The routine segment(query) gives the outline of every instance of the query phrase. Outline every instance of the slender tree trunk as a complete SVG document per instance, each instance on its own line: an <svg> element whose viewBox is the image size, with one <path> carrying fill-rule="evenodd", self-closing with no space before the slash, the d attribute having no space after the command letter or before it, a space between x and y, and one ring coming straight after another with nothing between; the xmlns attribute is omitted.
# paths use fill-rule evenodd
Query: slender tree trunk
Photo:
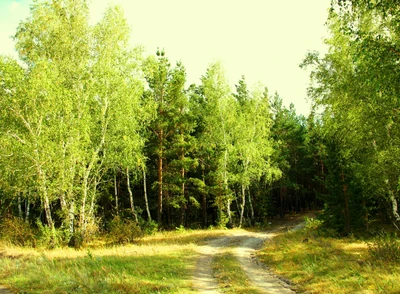
<svg viewBox="0 0 400 294"><path fill-rule="evenodd" d="M23 217L22 210L21 201L22 203L21 197L19 192L18 194L17 200L18 202L18 211L19 217L22 221Z"/></svg>
<svg viewBox="0 0 400 294"><path fill-rule="evenodd" d="M369 218L366 202L364 197L364 193L362 194L363 198L362 205L365 212L364 218L364 222L366 230L369 231Z"/></svg>
<svg viewBox="0 0 400 294"><path fill-rule="evenodd" d="M344 212L345 225L345 229L346 233L349 233L350 231L350 217L349 206L349 202L347 190L347 186L345 183L345 179L343 169L341 171L341 177L343 188L343 193L345 205Z"/></svg>
<svg viewBox="0 0 400 294"><path fill-rule="evenodd" d="M240 216L239 227L240 229L243 223L243 219L245 206L246 196L245 192L246 190L245 186L242 183L241 188L241 194L242 202L240 206Z"/></svg>
<svg viewBox="0 0 400 294"><path fill-rule="evenodd" d="M91 217L93 216L94 212L94 206L96 197L97 187L97 179L95 176L94 180L93 191L93 195L91 199L90 207L88 215Z"/></svg>
<svg viewBox="0 0 400 294"><path fill-rule="evenodd" d="M228 153L225 149L224 158L224 185L225 193L227 193L229 189L228 182L227 171L227 167ZM228 196L226 205L227 207L227 214L229 222L229 225L232 226L232 218L230 204L231 206L231 201L229 197Z"/></svg>
<svg viewBox="0 0 400 294"><path fill-rule="evenodd" d="M285 191L284 187L281 187L280 190L280 217L283 218L285 214L284 205L285 196L284 189Z"/></svg>
<svg viewBox="0 0 400 294"><path fill-rule="evenodd" d="M50 202L46 190L46 192L43 196L43 203L46 217L49 228L55 233L54 223L53 222L51 214Z"/></svg>
<svg viewBox="0 0 400 294"><path fill-rule="evenodd" d="M148 217L148 221L150 221L152 220L149 208L148 201L147 192L146 175L145 167L143 167L143 181L144 197L145 203L147 215Z"/></svg>
<svg viewBox="0 0 400 294"><path fill-rule="evenodd" d="M185 217L185 227L188 227L188 222L190 210L190 200L189 195L186 193L185 188L185 170L183 167L181 171L182 181L183 181L182 184L181 190L182 188L182 194L186 202L184 205Z"/></svg>
<svg viewBox="0 0 400 294"><path fill-rule="evenodd" d="M389 187L389 198L391 202L392 206L392 214L394 218L394 222L393 223L398 230L400 230L399 226L400 220L400 216L398 210L398 203L392 190Z"/></svg>
<svg viewBox="0 0 400 294"><path fill-rule="evenodd" d="M28 223L30 211L30 202L28 198L25 202L26 206L25 204L25 222Z"/></svg>
<svg viewBox="0 0 400 294"><path fill-rule="evenodd" d="M206 228L207 224L207 196L205 191L203 188L202 195L202 208L203 220L203 224ZM205 180L204 169L202 172L202 179L204 187L205 187Z"/></svg>
<svg viewBox="0 0 400 294"><path fill-rule="evenodd" d="M128 190L130 198L130 203L132 215L134 216L136 223L138 223L138 218L136 213L135 212L134 206L133 195L130 184L129 170L128 166L126 169L127 185Z"/></svg>
<svg viewBox="0 0 400 294"><path fill-rule="evenodd" d="M45 212L48 227L50 228L53 233L53 237L55 233L55 231L54 224L52 218L50 204L48 193L46 185L46 179L41 167L39 164L36 165L39 177L40 185L40 191L43 205Z"/></svg>
<svg viewBox="0 0 400 294"><path fill-rule="evenodd" d="M234 191L235 199L236 207L237 211L239 214L240 216L240 206L238 198L237 192L236 190Z"/></svg>
<svg viewBox="0 0 400 294"><path fill-rule="evenodd" d="M64 193L61 193L60 197L60 201L61 209L63 213L63 214L65 213L67 209L66 198ZM66 216L62 216L64 217Z"/></svg>
<svg viewBox="0 0 400 294"><path fill-rule="evenodd" d="M325 177L324 164L322 160L323 159L320 159L321 171L321 177L322 181L321 182L321 193L325 194Z"/></svg>
<svg viewBox="0 0 400 294"><path fill-rule="evenodd" d="M93 152L90 160L85 167L84 175L82 184L83 188L82 203L81 205L80 218L81 234L83 240L86 232L87 219L86 212L86 202L88 198L89 182L89 178L92 172L92 170L97 162L99 153L103 147L105 142L105 138L108 126L108 121L106 115L109 106L109 102L106 98L105 104L102 110L103 115L102 120L101 138L99 143L97 147ZM99 175L95 175L94 180L96 183L96 176Z"/></svg>
<svg viewBox="0 0 400 294"><path fill-rule="evenodd" d="M71 201L70 207L69 210L69 229L71 234L74 234L74 228L75 230L74 226L75 212L75 205L74 201Z"/></svg>
<svg viewBox="0 0 400 294"><path fill-rule="evenodd" d="M162 222L163 198L163 132L161 129L160 134L160 138L159 151L160 153L158 159L158 188L157 207L157 221L160 226Z"/></svg>
<svg viewBox="0 0 400 294"><path fill-rule="evenodd" d="M118 194L117 177L116 173L114 176L114 188L115 200L115 204L116 214L117 216L119 215L119 211Z"/></svg>
<svg viewBox="0 0 400 294"><path fill-rule="evenodd" d="M252 202L250 191L249 189L248 194L248 200L250 208L250 211L251 215L250 213L252 224L254 220L254 211L253 207Z"/></svg>
<svg viewBox="0 0 400 294"><path fill-rule="evenodd" d="M230 208L231 204L231 200L229 198L227 201L227 212L229 223L229 224L232 228L233 223L232 219L231 206Z"/></svg>
<svg viewBox="0 0 400 294"><path fill-rule="evenodd" d="M69 197L64 194L61 194L60 199L61 208L63 215L63 219L64 217L67 222L69 227L69 232L71 237L73 236L74 232L74 208L74 204L72 200L69 208L66 201L67 196L69 199Z"/></svg>
<svg viewBox="0 0 400 294"><path fill-rule="evenodd" d="M80 223L81 233L82 237L84 237L86 229L86 208L87 190L87 179L85 179L83 185L83 194L81 206L80 217Z"/></svg>

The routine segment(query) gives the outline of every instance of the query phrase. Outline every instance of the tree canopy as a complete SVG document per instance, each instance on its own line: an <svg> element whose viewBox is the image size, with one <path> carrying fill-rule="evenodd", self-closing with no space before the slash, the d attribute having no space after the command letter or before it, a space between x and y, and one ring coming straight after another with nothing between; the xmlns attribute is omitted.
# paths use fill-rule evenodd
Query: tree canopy
<svg viewBox="0 0 400 294"><path fill-rule="evenodd" d="M209 226L245 226L265 223L269 219L305 209L322 209L323 224L341 235L360 229L366 229L376 221L389 223L398 228L400 224L398 205L400 186L400 165L396 159L400 156L399 99L399 9L393 1L333 1L327 23L332 36L325 41L330 51L322 57L316 52L307 53L301 66L311 68L309 96L314 106L308 118L297 114L293 104L286 108L278 93L270 94L263 84L248 86L244 76L231 88L222 64L218 62L209 65L199 84L187 85L185 68L181 61L172 66L165 51L158 48L155 55L145 56L141 49L130 47L130 30L121 7L111 5L98 23L90 26L87 2L83 0L40 0L33 4L29 18L21 22L14 37L19 60L0 55L0 217L18 216L30 226L48 233L49 243L79 245L100 230L111 230L116 222L129 222L142 229Z"/></svg>

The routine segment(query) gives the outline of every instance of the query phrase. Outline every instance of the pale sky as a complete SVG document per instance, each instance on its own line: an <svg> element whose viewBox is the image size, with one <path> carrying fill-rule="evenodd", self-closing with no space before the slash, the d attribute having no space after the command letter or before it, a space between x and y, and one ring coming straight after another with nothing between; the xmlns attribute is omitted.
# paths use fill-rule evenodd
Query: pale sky
<svg viewBox="0 0 400 294"><path fill-rule="evenodd" d="M109 3L119 4L124 8L126 17L132 29L131 40L133 45L143 45L147 54L154 54L159 47L164 49L172 64L181 59L187 71L188 86L192 82L197 84L211 62L222 61L233 91L233 88L243 74L249 87L260 81L267 86L271 95L277 90L287 107L292 101L298 113L309 114L309 106L306 102L306 89L309 82L308 73L298 67L307 52L311 50L327 52L322 39L327 36L327 30L324 24L327 18L330 0L154 0L91 0L91 19L93 23L99 20L106 7ZM15 32L19 22L27 17L32 0L0 0L0 54L15 55L13 42L10 38Z"/></svg>

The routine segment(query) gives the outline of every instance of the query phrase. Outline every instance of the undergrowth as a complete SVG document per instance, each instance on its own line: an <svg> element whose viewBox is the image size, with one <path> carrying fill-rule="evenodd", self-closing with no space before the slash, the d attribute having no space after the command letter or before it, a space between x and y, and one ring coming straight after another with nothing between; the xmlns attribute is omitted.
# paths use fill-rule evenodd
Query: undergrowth
<svg viewBox="0 0 400 294"><path fill-rule="evenodd" d="M329 236L329 231L319 229L321 225L319 220L309 219L304 230L279 235L265 244L265 248L259 253L259 258L278 274L284 276L297 285L299 292L318 293L400 293L400 281L399 242L397 236L384 233L366 241L352 237L342 238Z"/></svg>
<svg viewBox="0 0 400 294"><path fill-rule="evenodd" d="M200 243L209 237L217 236L223 232L217 230L207 231L192 231L180 229L174 232L161 232L142 237L137 244L115 245L111 246L104 243L79 249L67 248L57 248L50 250L43 248L29 248L15 247L0 243L0 281L16 293L193 293L191 279L198 255L195 250L196 243Z"/></svg>

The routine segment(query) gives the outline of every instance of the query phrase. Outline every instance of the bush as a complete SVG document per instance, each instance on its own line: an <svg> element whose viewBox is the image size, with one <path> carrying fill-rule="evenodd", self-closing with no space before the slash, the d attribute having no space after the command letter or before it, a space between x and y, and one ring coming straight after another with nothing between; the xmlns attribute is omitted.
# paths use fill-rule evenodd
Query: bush
<svg viewBox="0 0 400 294"><path fill-rule="evenodd" d="M320 228L322 225L322 221L317 219L306 217L305 218L305 223L306 221L305 228L308 230L312 231L320 229Z"/></svg>
<svg viewBox="0 0 400 294"><path fill-rule="evenodd" d="M60 230L56 230L56 229L53 230L47 226L42 224L42 223L39 219L35 222L38 228L38 232L36 237L38 245L39 246L48 247L46 248L53 249L63 245L63 239L64 232Z"/></svg>
<svg viewBox="0 0 400 294"><path fill-rule="evenodd" d="M339 235L337 231L333 228L329 227L326 226L323 220L305 217L306 224L305 225L305 230L308 232L318 236L325 237L336 237Z"/></svg>
<svg viewBox="0 0 400 294"><path fill-rule="evenodd" d="M379 232L374 239L372 243L367 243L368 247L368 250L372 260L376 261L400 263L400 243L398 239L396 234L392 235L386 232Z"/></svg>
<svg viewBox="0 0 400 294"><path fill-rule="evenodd" d="M109 233L107 235L107 239L109 243L115 244L119 244L134 243L140 240L143 236L143 232L139 225L135 221L128 219L123 219L116 215L112 221L111 221L109 229Z"/></svg>
<svg viewBox="0 0 400 294"><path fill-rule="evenodd" d="M145 234L147 235L151 235L155 234L158 230L158 224L153 220L149 220L151 221L146 221L142 223L142 228Z"/></svg>
<svg viewBox="0 0 400 294"><path fill-rule="evenodd" d="M2 240L11 244L18 246L36 246L35 237L35 232L28 223L18 217L12 216L13 215L8 215L1 220L0 227L0 236Z"/></svg>
<svg viewBox="0 0 400 294"><path fill-rule="evenodd" d="M217 224L216 224L218 228L223 229L227 228L227 226L229 222L229 218L227 214L221 210L218 213L218 217Z"/></svg>

